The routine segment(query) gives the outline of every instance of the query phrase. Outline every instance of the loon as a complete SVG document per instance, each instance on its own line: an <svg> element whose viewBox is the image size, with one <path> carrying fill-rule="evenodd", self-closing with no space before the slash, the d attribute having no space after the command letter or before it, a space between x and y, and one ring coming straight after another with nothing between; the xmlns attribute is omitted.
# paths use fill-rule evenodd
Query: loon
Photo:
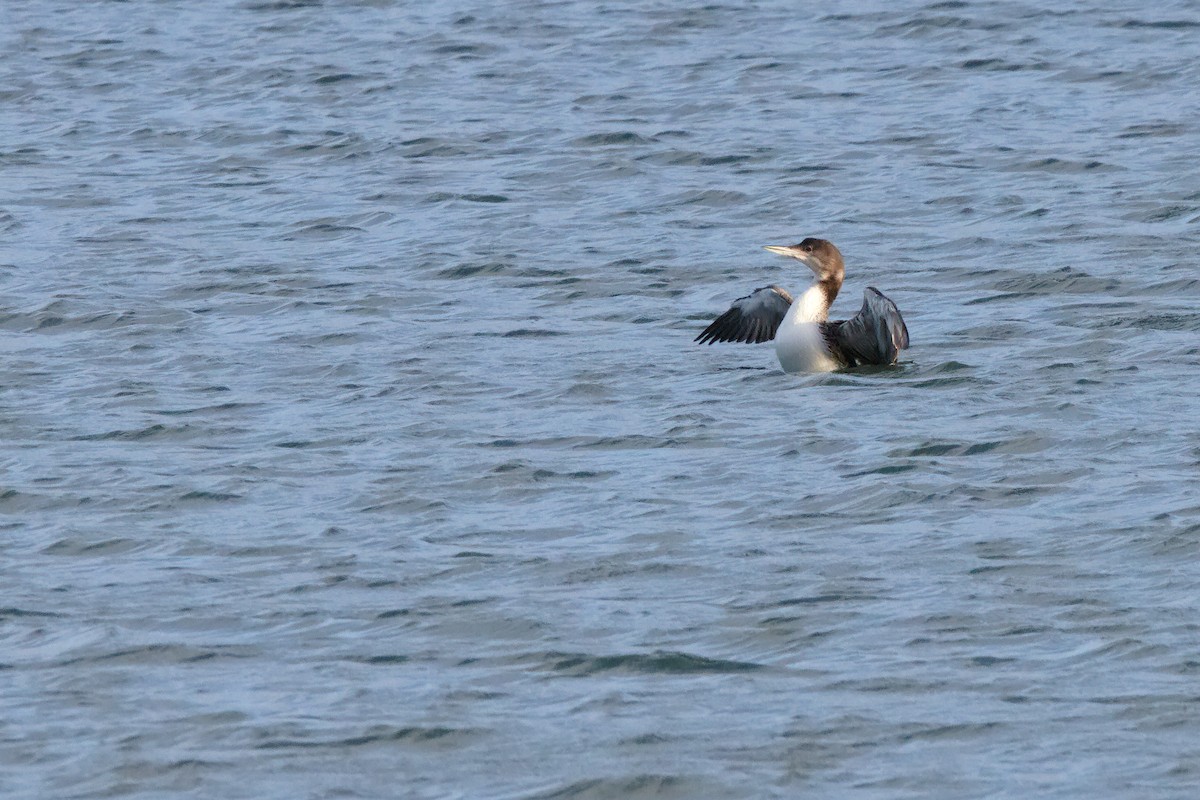
<svg viewBox="0 0 1200 800"><path fill-rule="evenodd" d="M783 288L775 285L764 287L735 301L730 308L707 327L694 341L702 343L727 342L761 343L773 339L781 366L788 372L823 372L865 365L895 365L901 350L909 346L908 330L896 305L874 287L866 287L861 310L850 320L827 321L829 310L843 283L844 265L840 251L829 241L810 237L793 246L766 246L767 251L800 260L814 273L815 282L796 300Z"/></svg>

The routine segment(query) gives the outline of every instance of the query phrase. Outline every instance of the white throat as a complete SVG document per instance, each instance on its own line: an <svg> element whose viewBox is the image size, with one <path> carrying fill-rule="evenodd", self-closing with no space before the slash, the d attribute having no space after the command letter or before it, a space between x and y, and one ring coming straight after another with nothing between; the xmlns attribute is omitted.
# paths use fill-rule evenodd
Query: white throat
<svg viewBox="0 0 1200 800"><path fill-rule="evenodd" d="M806 290L794 304L795 322L823 322L827 320L830 304L829 299L821 283L814 283Z"/></svg>

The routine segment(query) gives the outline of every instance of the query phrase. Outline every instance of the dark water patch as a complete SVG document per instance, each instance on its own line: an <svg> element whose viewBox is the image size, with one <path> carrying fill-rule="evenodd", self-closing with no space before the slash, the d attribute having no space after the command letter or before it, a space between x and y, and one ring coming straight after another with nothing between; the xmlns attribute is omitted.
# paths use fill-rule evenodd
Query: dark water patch
<svg viewBox="0 0 1200 800"><path fill-rule="evenodd" d="M609 94L590 94L578 96L574 99L574 103L582 105L605 104L618 104L630 100L630 95L618 92Z"/></svg>
<svg viewBox="0 0 1200 800"><path fill-rule="evenodd" d="M503 195L495 194L475 194L467 193L459 196L460 198L469 202L492 204L509 202L509 198Z"/></svg>
<svg viewBox="0 0 1200 800"><path fill-rule="evenodd" d="M134 539L117 537L99 540L83 536L72 536L59 539L42 549L42 554L60 556L91 556L112 555L131 552L144 547L144 543Z"/></svg>
<svg viewBox="0 0 1200 800"><path fill-rule="evenodd" d="M445 510L449 505L446 501L418 496L380 502L367 503L356 509L363 513L377 513L381 514L404 513L418 513L439 512Z"/></svg>
<svg viewBox="0 0 1200 800"><path fill-rule="evenodd" d="M124 219L117 221L121 225L177 225L186 221L186 217L146 216Z"/></svg>
<svg viewBox="0 0 1200 800"><path fill-rule="evenodd" d="M928 368L928 372L932 374L948 374L975 369L974 366L957 361L951 360L935 366Z"/></svg>
<svg viewBox="0 0 1200 800"><path fill-rule="evenodd" d="M251 0L240 4L239 8L255 12L296 10L310 8L317 8L324 5L325 0Z"/></svg>
<svg viewBox="0 0 1200 800"><path fill-rule="evenodd" d="M1011 322L990 322L982 325L966 327L953 333L956 338L974 343L990 343L1013 340L1024 341L1028 340L1029 330L1028 325Z"/></svg>
<svg viewBox="0 0 1200 800"><path fill-rule="evenodd" d="M424 197L424 202L435 203L444 203L448 201L459 200L475 203L496 204L509 202L509 197L498 194L483 194L467 193L463 194L443 192L433 192Z"/></svg>
<svg viewBox="0 0 1200 800"><path fill-rule="evenodd" d="M750 199L745 193L734 190L705 190L685 193L672 198L669 204L675 206L692 206L723 207L741 205Z"/></svg>
<svg viewBox="0 0 1200 800"><path fill-rule="evenodd" d="M922 676L908 679L897 680L886 678L865 677L865 678L855 677L835 683L832 688L842 691L852 691L870 694L907 696L916 693L935 693L946 688L944 681Z"/></svg>
<svg viewBox="0 0 1200 800"><path fill-rule="evenodd" d="M68 497L52 494L44 494L26 491L21 491L10 489L0 489L0 510L6 513L15 514L25 513L40 510L49 510L85 506L93 501L88 495Z"/></svg>
<svg viewBox="0 0 1200 800"><path fill-rule="evenodd" d="M1127 139L1163 136L1169 137L1182 135L1188 131L1188 127L1180 123L1168 122L1164 122L1132 124L1125 128L1116 138Z"/></svg>
<svg viewBox="0 0 1200 800"><path fill-rule="evenodd" d="M1145 20L1127 20L1117 23L1107 23L1122 28L1144 28L1166 30L1186 30L1200 27L1200 20L1179 20L1157 20L1153 21Z"/></svg>
<svg viewBox="0 0 1200 800"><path fill-rule="evenodd" d="M1121 282L1114 278L1099 278L1077 269L1067 266L1051 272L1040 272L1003 279L994 283L992 287L1013 297L1069 294L1112 293L1121 287ZM987 302L990 300L978 300L972 302Z"/></svg>
<svg viewBox="0 0 1200 800"><path fill-rule="evenodd" d="M457 266L445 268L437 273L437 277L451 279L471 278L482 275L496 275L503 274L513 271L517 265L508 261L490 261L476 264L462 264Z"/></svg>
<svg viewBox="0 0 1200 800"><path fill-rule="evenodd" d="M140 320L133 311L110 311L95 313L70 313L70 303L62 301L55 301L34 312L0 313L0 328L30 332L58 334L66 334L84 331L104 331L136 325Z"/></svg>
<svg viewBox="0 0 1200 800"><path fill-rule="evenodd" d="M1122 315L1090 320L1080 326L1090 328L1106 328L1106 327L1164 331L1195 331L1200 330L1200 313L1188 313L1156 313L1140 315Z"/></svg>
<svg viewBox="0 0 1200 800"><path fill-rule="evenodd" d="M228 555L235 558L267 558L285 556L292 556L303 551L299 546L288 544L265 546L252 546L236 547L228 550Z"/></svg>
<svg viewBox="0 0 1200 800"><path fill-rule="evenodd" d="M819 89L806 88L787 96L789 100L801 102L843 100L854 100L863 96L863 92L850 90L842 91L823 91Z"/></svg>
<svg viewBox="0 0 1200 800"><path fill-rule="evenodd" d="M652 140L631 131L620 131L591 134L572 140L572 144L582 147L611 146L621 146L649 144Z"/></svg>
<svg viewBox="0 0 1200 800"><path fill-rule="evenodd" d="M1029 63L1015 63L999 58L984 58L980 59L967 59L959 64L960 68L967 70L975 70L997 72L1035 71L1043 71L1051 69L1052 65L1048 62L1040 61Z"/></svg>
<svg viewBox="0 0 1200 800"><path fill-rule="evenodd" d="M972 386L983 387L995 385L995 381L975 376L951 376L917 380L905 384L913 388L922 389L947 389L960 386Z"/></svg>
<svg viewBox="0 0 1200 800"><path fill-rule="evenodd" d="M1041 172L1053 174L1074 174L1113 171L1120 168L1098 160L1081 161L1048 157L1014 164L1007 169L1018 171ZM1042 212L1049 213L1047 209Z"/></svg>
<svg viewBox="0 0 1200 800"><path fill-rule="evenodd" d="M220 404L201 406L183 409L161 409L150 411L150 413L166 416L177 416L206 415L225 412L242 411L253 408L261 407L261 403L230 402Z"/></svg>
<svg viewBox="0 0 1200 800"><path fill-rule="evenodd" d="M85 664L96 665L104 664L141 665L183 664L203 662L219 658L250 658L258 654L257 649L247 646L225 646L208 648L186 645L162 643L109 651L96 654L65 659L55 665L65 667Z"/></svg>
<svg viewBox="0 0 1200 800"><path fill-rule="evenodd" d="M890 35L913 36L918 37L933 34L943 34L948 31L962 30L980 27L974 20L964 17L947 14L933 14L929 15L917 15L903 22L879 26L878 34L885 36Z"/></svg>
<svg viewBox="0 0 1200 800"><path fill-rule="evenodd" d="M410 659L409 655L393 654L386 655L364 656L351 656L347 660L367 665L395 665L407 663Z"/></svg>
<svg viewBox="0 0 1200 800"><path fill-rule="evenodd" d="M408 608L402 608L400 609L393 609L381 612L375 616L378 619L392 619L402 617L408 617L414 615L416 612Z"/></svg>
<svg viewBox="0 0 1200 800"><path fill-rule="evenodd" d="M608 478L619 474L615 471L578 470L563 472L544 469L538 469L533 472L532 476L534 480L544 480L556 478L565 478L571 480L589 480L599 478Z"/></svg>
<svg viewBox="0 0 1200 800"><path fill-rule="evenodd" d="M639 258L631 257L625 257L608 262L607 268L625 268L635 272L639 271L633 268L641 267L646 262Z"/></svg>
<svg viewBox="0 0 1200 800"><path fill-rule="evenodd" d="M1042 436L1025 436L1010 439L968 443L930 442L924 443L914 448L897 449L889 452L889 457L952 457L981 455L994 452L999 453L1029 454L1043 451L1050 446L1050 442Z"/></svg>
<svg viewBox="0 0 1200 800"><path fill-rule="evenodd" d="M234 493L213 491L193 490L179 495L178 500L181 503L222 503L244 499L243 495Z"/></svg>
<svg viewBox="0 0 1200 800"><path fill-rule="evenodd" d="M739 610L762 610L795 607L799 606L838 605L866 600L875 599L876 596L869 594L855 591L853 592L829 592L825 593L792 597L780 600L774 600L767 603L746 605L733 607Z"/></svg>
<svg viewBox="0 0 1200 800"><path fill-rule="evenodd" d="M279 146L273 148L272 155L278 158L303 158L307 160L328 159L332 158L341 159L355 158L359 156L369 154L376 145L356 134L335 130L328 130L321 134L316 140Z"/></svg>
<svg viewBox="0 0 1200 800"><path fill-rule="evenodd" d="M552 436L520 439L506 438L500 438L479 442L476 446L483 447L507 448L522 447L557 448L586 443L590 441L585 437L573 436Z"/></svg>
<svg viewBox="0 0 1200 800"><path fill-rule="evenodd" d="M314 80L314 84L319 85L326 85L362 79L362 77L351 73L334 73L321 76Z"/></svg>
<svg viewBox="0 0 1200 800"><path fill-rule="evenodd" d="M898 735L898 741L906 743L917 741L960 741L989 733L1003 726L1001 722L983 722L985 723L919 725Z"/></svg>
<svg viewBox="0 0 1200 800"><path fill-rule="evenodd" d="M919 468L917 464L886 464L874 468L852 472L846 475L847 478L853 478L862 477L870 475L882 475L886 476L900 474L913 471Z"/></svg>
<svg viewBox="0 0 1200 800"><path fill-rule="evenodd" d="M652 746L669 742L674 737L656 733L649 733L633 736L620 742L625 745L642 746Z"/></svg>
<svg viewBox="0 0 1200 800"><path fill-rule="evenodd" d="M503 476L507 480L513 478L527 479L536 482L559 479L576 480L588 480L610 478L618 473L614 471L580 470L568 471L560 471L535 467L527 461L518 459L508 461L494 466L489 469L487 477L493 478Z"/></svg>
<svg viewBox="0 0 1200 800"><path fill-rule="evenodd" d="M1008 657L984 656L976 656L969 659L970 666L987 667L1001 666L1018 662L1019 659Z"/></svg>
<svg viewBox="0 0 1200 800"><path fill-rule="evenodd" d="M728 154L717 156L706 156L701 158L697 163L701 166L717 166L739 164L761 159L756 156L740 154Z"/></svg>
<svg viewBox="0 0 1200 800"><path fill-rule="evenodd" d="M1148 212L1137 214L1132 218L1147 223L1154 223L1167 222L1186 217L1190 217L1200 211L1200 206L1190 205L1169 205L1160 207Z"/></svg>
<svg viewBox="0 0 1200 800"><path fill-rule="evenodd" d="M402 727L375 725L368 728L361 734L337 738L319 738L315 735L306 738L285 736L269 738L253 746L260 750L301 749L329 749L336 750L382 744L438 745L443 746L458 745L479 734L476 729L436 726L410 726Z"/></svg>
<svg viewBox="0 0 1200 800"><path fill-rule="evenodd" d="M696 777L655 774L638 774L630 777L612 778L596 778L573 781L524 795L523 800L689 800L696 798L734 798L744 796L740 791L724 786L713 780L704 780Z"/></svg>
<svg viewBox="0 0 1200 800"><path fill-rule="evenodd" d="M743 68L743 72L750 72L771 71L785 68L787 64L781 61L767 61L753 64Z"/></svg>
<svg viewBox="0 0 1200 800"><path fill-rule="evenodd" d="M567 332L558 330L546 329L522 328L517 328L501 334L503 338L546 338L567 335Z"/></svg>
<svg viewBox="0 0 1200 800"><path fill-rule="evenodd" d="M459 608L482 605L493 602L496 598L490 597L486 597L482 598L470 598L458 600L450 604L450 607Z"/></svg>
<svg viewBox="0 0 1200 800"><path fill-rule="evenodd" d="M714 166L733 165L762 160L764 156L759 155L737 154L713 155L699 151L670 148L657 150L638 157L636 161L659 166Z"/></svg>
<svg viewBox="0 0 1200 800"><path fill-rule="evenodd" d="M366 233L365 229L351 225L346 225L331 221L323 220L304 223L297 223L294 227L293 231L283 236L284 240L294 240L307 238L320 239L335 239L355 234Z"/></svg>
<svg viewBox="0 0 1200 800"><path fill-rule="evenodd" d="M1152 534L1142 534L1139 538L1142 545L1151 551L1154 555L1162 557L1194 559L1200 557L1200 523L1175 528L1157 531ZM1200 467L1200 457L1192 465ZM1161 524L1162 520L1155 520Z"/></svg>
<svg viewBox="0 0 1200 800"><path fill-rule="evenodd" d="M651 561L634 563L613 563L607 562L572 571L566 574L563 580L564 584L568 585L597 582L603 582L632 575L663 575L684 569L678 566Z"/></svg>
<svg viewBox="0 0 1200 800"><path fill-rule="evenodd" d="M410 139L402 140L399 145L406 147L420 147L442 143L444 140L439 137L430 137L420 136Z"/></svg>
<svg viewBox="0 0 1200 800"><path fill-rule="evenodd" d="M655 448L671 446L674 440L647 435L633 434L624 436L608 437L587 437L582 441L574 445L572 449L599 449L606 450L611 449L615 450Z"/></svg>
<svg viewBox="0 0 1200 800"><path fill-rule="evenodd" d="M835 372L823 376L823 382L827 385L848 386L869 385L873 382L890 377L898 378L906 374L911 368L911 362L902 361L893 365L864 365L840 369Z"/></svg>
<svg viewBox="0 0 1200 800"><path fill-rule="evenodd" d="M972 203L977 202L977 198L971 195L955 194L935 198L925 201L924 204L928 206L952 206L958 208L968 206Z"/></svg>
<svg viewBox="0 0 1200 800"><path fill-rule="evenodd" d="M460 142L451 142L440 140L415 140L401 144L407 148L403 155L409 159L453 159L469 157L478 153L481 148L472 144Z"/></svg>
<svg viewBox="0 0 1200 800"><path fill-rule="evenodd" d="M1032 636L1051 632L1053 628L1047 625L1020 625L1004 631L999 635L1006 636Z"/></svg>
<svg viewBox="0 0 1200 800"><path fill-rule="evenodd" d="M581 654L564 656L558 655L552 656L547 666L555 672L574 677L584 677L613 672L636 674L708 674L741 673L762 669L763 665L750 662L708 658L684 652L659 651L648 655L639 653L607 656L592 656Z"/></svg>
<svg viewBox="0 0 1200 800"><path fill-rule="evenodd" d="M960 454L963 449L963 445L947 444L931 444L922 445L912 450L904 451L894 452L889 455L895 455L915 457L934 456L938 456L954 454Z"/></svg>
<svg viewBox="0 0 1200 800"><path fill-rule="evenodd" d="M498 52L499 48L490 44L479 42L454 42L434 47L432 52L440 56L455 56L461 59L477 59Z"/></svg>
<svg viewBox="0 0 1200 800"><path fill-rule="evenodd" d="M0 607L0 619L35 618L56 618L64 616L58 613L52 612L25 609L9 606L11 607Z"/></svg>

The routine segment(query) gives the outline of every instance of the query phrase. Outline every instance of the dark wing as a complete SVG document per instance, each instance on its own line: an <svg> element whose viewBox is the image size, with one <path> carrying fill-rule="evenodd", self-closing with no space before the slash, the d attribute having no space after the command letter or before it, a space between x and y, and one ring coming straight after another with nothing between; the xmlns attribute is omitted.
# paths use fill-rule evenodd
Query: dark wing
<svg viewBox="0 0 1200 800"><path fill-rule="evenodd" d="M836 357L848 366L875 365L891 365L896 363L900 350L909 347L909 335L901 314L893 302L874 287L868 287L864 293L864 303L856 316L848 320L831 323L823 326L823 333Z"/></svg>
<svg viewBox="0 0 1200 800"><path fill-rule="evenodd" d="M768 286L756 290L751 294L735 301L731 308L709 325L694 341L709 344L730 341L750 343L760 343L773 339L777 330L793 301L791 295L779 286Z"/></svg>

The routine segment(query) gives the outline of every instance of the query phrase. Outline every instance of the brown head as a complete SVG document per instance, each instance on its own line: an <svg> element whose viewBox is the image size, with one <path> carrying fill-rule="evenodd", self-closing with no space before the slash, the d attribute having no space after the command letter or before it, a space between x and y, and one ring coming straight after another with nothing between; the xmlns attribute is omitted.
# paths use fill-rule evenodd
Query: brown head
<svg viewBox="0 0 1200 800"><path fill-rule="evenodd" d="M766 246L765 249L774 253L798 259L811 269L818 281L832 283L840 287L844 276L844 266L841 252L828 240L809 237L794 246Z"/></svg>

